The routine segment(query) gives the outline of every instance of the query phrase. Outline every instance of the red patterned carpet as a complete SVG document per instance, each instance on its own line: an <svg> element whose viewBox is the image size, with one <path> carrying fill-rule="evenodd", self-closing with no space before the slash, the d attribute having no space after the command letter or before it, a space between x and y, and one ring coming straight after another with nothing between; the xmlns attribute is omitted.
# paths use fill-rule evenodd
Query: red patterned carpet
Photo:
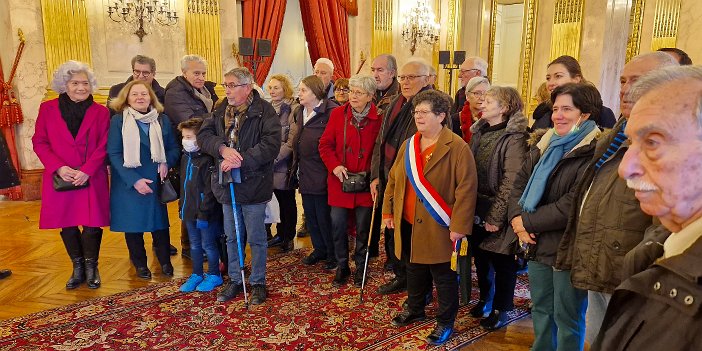
<svg viewBox="0 0 702 351"><path fill-rule="evenodd" d="M350 285L339 290L332 286L333 272L324 271L320 265L312 267L301 265L300 260L308 250L297 250L289 254L278 254L269 257L268 271L269 299L263 304L246 310L242 297L227 303L216 303L215 292L204 294L200 293L184 294L178 292L180 281L152 285L139 289L0 322L0 350L272 350L451 350L475 341L486 333L468 313L471 306L463 306L459 311L454 337L444 346L437 348L429 348L424 340L434 327L434 321L430 320L402 328L394 328L389 322L401 309L404 294L385 296L375 294L378 286L392 275L381 273L381 260L371 261L369 286L364 294L364 303L359 305L359 290ZM527 315L528 295L528 283L520 278L517 283L515 302L517 308L511 313L512 321ZM428 316L433 316L436 305L434 301L427 310Z"/></svg>

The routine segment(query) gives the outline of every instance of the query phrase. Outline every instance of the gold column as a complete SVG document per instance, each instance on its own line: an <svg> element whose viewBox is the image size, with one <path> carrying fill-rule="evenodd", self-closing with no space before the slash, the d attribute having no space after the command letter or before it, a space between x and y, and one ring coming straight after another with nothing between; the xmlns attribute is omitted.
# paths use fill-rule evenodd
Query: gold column
<svg viewBox="0 0 702 351"><path fill-rule="evenodd" d="M494 46L496 31L496 17L498 1L496 0L491 0L490 21L490 37L488 49L488 70L487 74L491 81L493 80L492 74L493 70L494 54ZM482 37L481 40L482 43Z"/></svg>
<svg viewBox="0 0 702 351"><path fill-rule="evenodd" d="M460 35L461 33L461 14L462 0L449 0L447 37L446 42L446 50L450 51L454 51L458 49L458 45L461 41ZM449 86L449 73L445 69L443 73L444 77L444 87L443 91L447 92L450 94L456 90L460 79L455 79L453 82L453 86ZM434 54L437 55L437 65L438 63L438 52Z"/></svg>
<svg viewBox="0 0 702 351"><path fill-rule="evenodd" d="M625 59L627 63L634 57L638 55L640 50L640 43L641 39L640 34L643 22L644 14L645 0L633 0L630 16L629 35L627 45L626 57Z"/></svg>
<svg viewBox="0 0 702 351"><path fill-rule="evenodd" d="M185 18L186 36L186 45L187 53L199 55L206 59L208 63L208 70L207 79L214 82L221 83L223 79L221 49L220 21L219 12L219 0L187 0L187 9Z"/></svg>
<svg viewBox="0 0 702 351"><path fill-rule="evenodd" d="M654 51L664 47L676 47L678 24L681 4L681 0L657 0L654 18L653 38L651 45L651 50Z"/></svg>
<svg viewBox="0 0 702 351"><path fill-rule="evenodd" d="M582 24L582 19L584 0L557 0L555 8L551 42L551 60L563 55L569 55L577 59L579 55Z"/></svg>
<svg viewBox="0 0 702 351"><path fill-rule="evenodd" d="M92 66L90 41L88 29L86 6L84 0L41 0L43 27L47 67L48 82L52 81L54 72L63 62L70 60L77 60Z"/></svg>
<svg viewBox="0 0 702 351"><path fill-rule="evenodd" d="M525 104L525 112L531 115L532 109L532 105L536 106L532 101L530 94L531 90L533 69L533 61L535 45L536 25L536 20L538 12L536 0L525 0L524 19L524 24L522 44L522 52L521 65L522 69L521 76L521 87L520 91L522 99Z"/></svg>
<svg viewBox="0 0 702 351"><path fill-rule="evenodd" d="M392 44L393 0L373 0L373 28L371 46L371 60L381 54L389 54L393 53Z"/></svg>

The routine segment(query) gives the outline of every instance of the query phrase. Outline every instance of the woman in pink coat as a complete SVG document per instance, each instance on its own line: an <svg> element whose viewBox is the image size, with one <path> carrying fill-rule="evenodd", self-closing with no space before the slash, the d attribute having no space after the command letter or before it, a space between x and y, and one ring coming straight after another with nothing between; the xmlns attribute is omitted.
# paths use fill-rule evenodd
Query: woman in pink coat
<svg viewBox="0 0 702 351"><path fill-rule="evenodd" d="M66 289L74 289L86 280L89 288L98 288L101 284L97 264L103 226L109 225L109 198L106 159L106 145L110 119L108 109L94 102L91 92L98 87L93 72L86 64L75 61L67 61L56 70L51 87L60 94L58 98L41 104L32 141L35 152L44 166L40 220L39 229L50 229L61 228L61 237L73 264L73 273L66 285ZM73 189L66 189L54 183L61 180Z"/></svg>

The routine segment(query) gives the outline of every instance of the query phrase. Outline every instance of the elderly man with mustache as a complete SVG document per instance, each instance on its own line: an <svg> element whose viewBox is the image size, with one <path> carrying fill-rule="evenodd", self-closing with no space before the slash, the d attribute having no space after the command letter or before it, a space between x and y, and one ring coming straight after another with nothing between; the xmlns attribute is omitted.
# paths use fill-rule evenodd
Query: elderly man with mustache
<svg viewBox="0 0 702 351"><path fill-rule="evenodd" d="M625 132L630 144L619 166L619 174L633 191L644 213L659 218L664 227L673 233L664 241L662 255L643 271L632 276L619 285L613 295L593 350L702 350L702 267L702 183L699 179L702 174L702 66L670 67L652 72L640 79L632 89L630 97L634 103ZM632 251L646 250L648 245L644 243Z"/></svg>

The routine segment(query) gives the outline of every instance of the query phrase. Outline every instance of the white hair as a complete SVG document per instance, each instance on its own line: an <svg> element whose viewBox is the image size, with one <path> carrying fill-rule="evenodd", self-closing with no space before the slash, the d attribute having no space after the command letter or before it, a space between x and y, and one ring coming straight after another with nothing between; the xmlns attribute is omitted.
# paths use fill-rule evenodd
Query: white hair
<svg viewBox="0 0 702 351"><path fill-rule="evenodd" d="M465 59L464 62L469 62L467 61L472 60L476 69L480 70L480 75L486 77L487 75L487 71L488 65L487 61L486 61L480 57L476 56L472 56Z"/></svg>
<svg viewBox="0 0 702 351"><path fill-rule="evenodd" d="M676 65L654 70L641 77L632 87L629 93L629 97L634 103L645 95L662 86L670 83L691 80L702 83L702 66L689 66L691 65L682 66ZM698 124L702 129L702 92L698 92L697 96L693 97L697 99L696 104L692 112L696 119Z"/></svg>
<svg viewBox="0 0 702 351"><path fill-rule="evenodd" d="M202 57L198 55L190 54L192 55L187 55L183 56L180 62L181 66L181 71L184 72L187 70L189 61L190 62L194 62L201 63L207 67L207 61Z"/></svg>
<svg viewBox="0 0 702 351"><path fill-rule="evenodd" d="M334 70L334 65L332 61L330 59L322 57L323 58L320 58L316 61L315 66L316 66L319 64L324 64L330 67L333 72Z"/></svg>
<svg viewBox="0 0 702 351"><path fill-rule="evenodd" d="M375 80L372 76L359 74L352 76L349 80L349 87L355 87L359 88L363 90L371 95L375 94L377 87Z"/></svg>
<svg viewBox="0 0 702 351"><path fill-rule="evenodd" d="M253 76L251 72L245 67L238 67L232 69L223 75L226 77L232 76L236 78L239 84L249 84L253 83Z"/></svg>
<svg viewBox="0 0 702 351"><path fill-rule="evenodd" d="M659 68L667 67L672 66L679 66L678 61L674 57L669 54L665 52L659 51L655 51L635 56L628 62L630 63L650 59L655 59L657 62Z"/></svg>
<svg viewBox="0 0 702 351"><path fill-rule="evenodd" d="M409 60L401 67L404 67L408 65L416 65L420 67L420 74L428 76L431 74L431 65L425 60L421 58L413 58Z"/></svg>
<svg viewBox="0 0 702 351"><path fill-rule="evenodd" d="M51 85L53 90L60 94L65 93L66 89L68 83L75 74L82 73L86 74L91 87L91 93L97 90L98 86L94 73L86 63L73 60L70 60L60 65L54 73Z"/></svg>
<svg viewBox="0 0 702 351"><path fill-rule="evenodd" d="M484 77L480 76L475 77L471 78L465 86L465 91L467 95L473 89L477 86L484 83L487 84L487 87L490 88L490 83L488 79Z"/></svg>

